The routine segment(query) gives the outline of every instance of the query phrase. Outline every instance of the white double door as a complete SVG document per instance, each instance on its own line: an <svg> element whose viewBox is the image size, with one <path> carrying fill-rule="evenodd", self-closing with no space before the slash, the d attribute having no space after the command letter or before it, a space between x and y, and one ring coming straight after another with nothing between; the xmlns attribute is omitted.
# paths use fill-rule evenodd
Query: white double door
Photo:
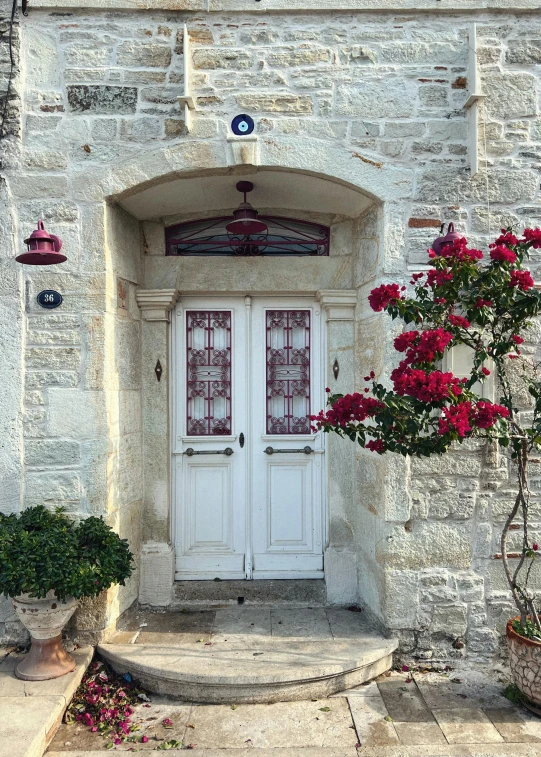
<svg viewBox="0 0 541 757"><path fill-rule="evenodd" d="M239 297L231 298L200 298L182 298L176 313L174 339L176 357L174 461L175 469L175 538L177 580L260 578L322 578L325 531L323 435L311 433L309 415L324 406L320 307L311 299Z"/></svg>

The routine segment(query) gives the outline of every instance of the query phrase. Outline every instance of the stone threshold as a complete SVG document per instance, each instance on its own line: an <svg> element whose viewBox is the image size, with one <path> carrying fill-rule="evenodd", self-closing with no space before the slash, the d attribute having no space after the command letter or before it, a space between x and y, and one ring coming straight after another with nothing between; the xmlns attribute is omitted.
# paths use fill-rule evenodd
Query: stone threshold
<svg viewBox="0 0 541 757"><path fill-rule="evenodd" d="M74 672L53 680L34 682L18 680L13 671L23 655L10 652L4 656L0 647L0 757L41 757L52 740L62 720L64 713L93 657L94 651L90 646L72 652L78 666Z"/></svg>

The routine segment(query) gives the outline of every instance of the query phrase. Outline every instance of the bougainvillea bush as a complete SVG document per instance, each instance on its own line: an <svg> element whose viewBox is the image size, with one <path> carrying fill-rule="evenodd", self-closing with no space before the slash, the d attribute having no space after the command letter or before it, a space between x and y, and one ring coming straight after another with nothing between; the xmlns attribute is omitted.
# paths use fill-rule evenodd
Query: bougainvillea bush
<svg viewBox="0 0 541 757"><path fill-rule="evenodd" d="M541 626L535 604L535 594L526 586L539 545L531 541L528 528L529 493L528 484L528 463L541 447L541 384L533 361L521 355L521 347L533 319L541 311L541 293L535 289L532 275L524 265L532 249L541 249L541 229L526 229L519 238L507 228L490 246L488 257L469 247L466 238L459 238L428 253L432 265L427 272L413 274L409 290L397 284L383 284L370 292L369 303L374 312L386 311L393 319L401 319L409 328L394 339L398 364L391 374L392 389L378 382L373 372L364 378L367 385L362 392L345 395L330 394L327 409L312 417L314 429L337 433L379 454L393 452L408 456L426 456L445 453L451 446L472 438L493 440L508 450L517 472L517 495L502 532L501 543L502 561L511 592L521 616L515 628L520 633L541 639ZM441 367L445 352L456 345L467 345L472 351L471 374L465 378L458 378ZM510 563L507 546L509 528L518 519L522 525L522 548L515 563ZM483 385L492 370L495 374L499 400L483 396ZM532 408L528 413L518 412L517 392L525 388L532 397Z"/></svg>

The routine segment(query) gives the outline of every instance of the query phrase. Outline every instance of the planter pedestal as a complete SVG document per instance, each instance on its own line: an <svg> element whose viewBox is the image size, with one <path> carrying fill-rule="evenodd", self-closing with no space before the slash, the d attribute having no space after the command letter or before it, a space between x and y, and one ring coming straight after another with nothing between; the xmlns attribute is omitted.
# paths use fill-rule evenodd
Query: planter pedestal
<svg viewBox="0 0 541 757"><path fill-rule="evenodd" d="M23 680L34 681L53 679L74 671L76 667L76 661L63 647L61 634L51 639L39 639L33 638L31 648L29 652L18 665L15 670L16 677Z"/></svg>
<svg viewBox="0 0 541 757"><path fill-rule="evenodd" d="M11 598L12 604L20 620L30 633L32 638L32 645L30 651L19 664L15 671L15 675L21 680L37 681L57 678L75 670L76 666L75 660L67 653L62 644L62 629L75 611L78 601L72 597L65 602L60 602L53 592L49 592L45 598L40 599L30 598L27 594Z"/></svg>

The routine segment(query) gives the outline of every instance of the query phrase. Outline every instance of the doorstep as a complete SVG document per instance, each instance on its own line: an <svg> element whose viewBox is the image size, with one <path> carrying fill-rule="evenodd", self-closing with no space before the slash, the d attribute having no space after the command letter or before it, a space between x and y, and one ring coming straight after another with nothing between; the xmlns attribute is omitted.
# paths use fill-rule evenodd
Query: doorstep
<svg viewBox="0 0 541 757"><path fill-rule="evenodd" d="M221 609L156 613L142 610L123 619L118 632L109 642L100 644L97 652L119 673L128 673L149 691L191 701L215 704L226 703L273 703L324 697L368 681L390 669L398 640L385 637L365 614L336 608L240 607Z"/></svg>
<svg viewBox="0 0 541 757"><path fill-rule="evenodd" d="M14 676L14 669L23 656L14 652L4 653L0 647L0 757L41 757L55 734L65 711L93 657L94 650L90 646L74 651L73 656L77 663L76 670L59 678L46 681L21 681Z"/></svg>

